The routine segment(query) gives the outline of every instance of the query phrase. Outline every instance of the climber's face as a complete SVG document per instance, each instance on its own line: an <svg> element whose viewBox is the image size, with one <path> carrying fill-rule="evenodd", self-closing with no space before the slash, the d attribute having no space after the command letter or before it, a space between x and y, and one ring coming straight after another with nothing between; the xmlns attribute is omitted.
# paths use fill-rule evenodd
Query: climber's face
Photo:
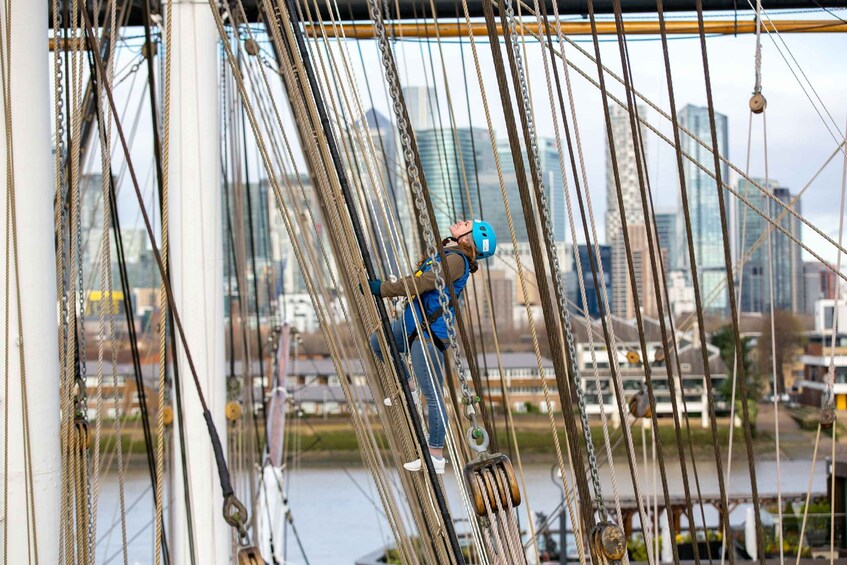
<svg viewBox="0 0 847 565"><path fill-rule="evenodd" d="M473 222L469 220L462 220L464 221L459 221L449 227L449 230L452 237L462 244L471 245L472 241L471 233L473 228Z"/></svg>

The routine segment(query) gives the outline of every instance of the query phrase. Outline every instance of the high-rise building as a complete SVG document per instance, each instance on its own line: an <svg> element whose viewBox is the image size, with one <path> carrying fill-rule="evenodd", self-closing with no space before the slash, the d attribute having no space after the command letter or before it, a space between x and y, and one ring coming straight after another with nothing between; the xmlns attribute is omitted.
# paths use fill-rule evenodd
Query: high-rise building
<svg viewBox="0 0 847 565"><path fill-rule="evenodd" d="M548 212L552 225L554 242L565 242L567 235L567 227L564 188L555 140L546 138L539 138L538 142L541 173L547 199ZM508 199L513 219L516 237L519 242L528 242L526 226L522 210L513 157L508 141L502 140L498 142L498 151ZM483 173L481 177L483 208L485 219L491 223L498 235L502 233L505 238L509 237L508 226L499 183L492 158L490 168L480 169ZM533 180L526 152L522 152L526 175L530 188L530 192L534 194ZM540 217L536 214L537 226L541 227Z"/></svg>
<svg viewBox="0 0 847 565"><path fill-rule="evenodd" d="M480 128L460 128L456 130L446 129L434 129L417 131L417 145L429 194L432 200L437 225L442 235L447 235L447 227L459 219L470 218L479 215L480 204L477 192L477 168L481 162L486 163L485 151L491 152L487 131Z"/></svg>
<svg viewBox="0 0 847 565"><path fill-rule="evenodd" d="M770 224L744 203L737 202L738 210L736 214L737 257L745 259L742 272L740 309L744 312L769 313L772 301L774 309L802 311L805 305L804 276L801 249L784 234L776 229L771 230L770 251L767 239L767 229ZM784 210L767 195L744 179L739 179L737 190L751 204L775 220ZM778 182L773 180L766 184L764 179L753 179L773 196L788 205L793 197L787 188L779 187ZM786 214L778 224L788 232L800 237L801 222L792 215ZM800 212L800 201L794 204L795 211ZM773 300L771 296L771 273L773 277Z"/></svg>
<svg viewBox="0 0 847 565"><path fill-rule="evenodd" d="M677 223L678 213L674 210L656 210L655 214L656 234L656 239L663 258L664 266L664 270L666 274L677 268L677 262L681 252L680 241L677 234Z"/></svg>
<svg viewBox="0 0 847 565"><path fill-rule="evenodd" d="M369 195L371 203L367 210L372 216L372 221L382 226L397 225L400 229L392 230L385 229L380 235L386 240L394 237L401 249L405 248L405 255L414 259L419 255L417 244L416 230L417 222L407 183L403 182L400 172L405 169L405 164L398 154L396 129L390 120L372 107L365 114L365 124L373 152L365 151L358 152L359 172L365 186L375 185ZM386 261L384 265L389 272L397 274L402 270L402 253L397 258L394 245L386 244L382 249L371 251ZM385 210L390 216L389 222L384 221L383 207L377 200L377 195L383 190L386 197L384 201ZM371 181L371 173L376 177Z"/></svg>
<svg viewBox="0 0 847 565"><path fill-rule="evenodd" d="M641 156L642 166L646 161L646 156L633 143L629 113L621 107L615 106L610 108L611 122L620 188L616 185L610 147L607 139L606 148L606 188L607 200L606 223L606 243L611 246L613 241L621 236L621 212L618 200L618 190L622 200L628 224L644 224L644 219L640 188L637 171L637 156ZM647 111L643 106L638 106L639 115L643 116Z"/></svg>
<svg viewBox="0 0 847 565"><path fill-rule="evenodd" d="M717 313L726 313L728 306L728 295L726 285L726 273L724 257L724 235L721 222L719 197L723 198L728 214L729 198L724 190L718 192L715 180L691 161L683 160L683 170L687 191L687 204L691 218L692 243L695 257L701 295L704 301L703 307ZM705 143L705 147L689 136L683 133L680 141L681 149L710 171L714 171L714 159L711 149L712 141L708 109L688 104L681 109L678 116L680 126L685 128ZM718 152L725 157L728 153L728 121L726 115L715 113ZM682 253L681 266L691 274L691 268L688 253ZM722 182L729 182L728 167L722 163L721 168ZM684 222L680 221L678 229L681 238L685 237Z"/></svg>
<svg viewBox="0 0 847 565"><path fill-rule="evenodd" d="M602 290L601 286L605 287L606 299L611 301L612 295L611 287L612 283L611 261L612 255L611 247L607 245L599 245L599 256L593 245L578 245L577 252L573 258L573 266L570 278L569 298L580 313L587 309L590 316L597 319L602 316L605 309L601 308L598 299L598 295L602 296ZM603 268L603 279L601 285L596 282L592 271L591 262L592 255L597 266L597 273L599 277L599 267L596 263L601 263ZM585 287L586 300L584 304L577 280L577 259L581 268Z"/></svg>
<svg viewBox="0 0 847 565"><path fill-rule="evenodd" d="M815 315L815 301L827 299L835 299L837 291L837 278L832 266L826 265L816 261L807 261L803 263L804 273L804 293L805 297L803 310L806 314Z"/></svg>
<svg viewBox="0 0 847 565"><path fill-rule="evenodd" d="M647 235L647 227L643 224L629 224L627 227L633 266L633 271L630 275L623 236L615 239L611 247L612 257L612 314L628 319L635 317L637 306L645 316L657 317L657 306L652 272L650 251ZM638 295L637 300L632 291L631 277L635 278L636 286Z"/></svg>
<svg viewBox="0 0 847 565"><path fill-rule="evenodd" d="M434 88L422 86L408 86L402 89L409 117L411 128L417 133L418 130L432 129L436 126L433 118L436 114L433 104L436 97L436 93Z"/></svg>
<svg viewBox="0 0 847 565"><path fill-rule="evenodd" d="M635 315L635 298L632 294L629 271L622 229L624 215L631 241L636 281L639 288L646 287L652 297L652 286L644 287L644 278L649 270L649 253L638 172L639 160L643 168L646 161L642 144L634 144L629 113L624 108L614 107L610 109L611 126L615 155L614 164L611 156L612 148L607 138L606 147L606 192L607 196L606 227L606 242L611 249L612 313L629 319ZM644 115L646 108L638 106L639 115Z"/></svg>

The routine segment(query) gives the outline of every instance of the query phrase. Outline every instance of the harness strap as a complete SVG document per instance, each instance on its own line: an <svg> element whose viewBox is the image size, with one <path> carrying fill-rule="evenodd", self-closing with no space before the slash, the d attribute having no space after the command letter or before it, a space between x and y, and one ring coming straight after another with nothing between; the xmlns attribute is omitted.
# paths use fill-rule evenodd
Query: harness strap
<svg viewBox="0 0 847 565"><path fill-rule="evenodd" d="M425 317L430 327L443 315L443 307L440 306ZM430 337L437 348L443 353L448 346L430 329ZM463 257L466 264L466 268L470 270L470 262L467 256L461 250L445 250L445 255L451 253L455 253ZM410 350L412 344L420 335L417 327L408 335L407 342ZM431 267L433 260L431 258L422 265L414 275L419 276L423 273L425 268Z"/></svg>
<svg viewBox="0 0 847 565"><path fill-rule="evenodd" d="M434 324L437 319L440 318L443 312L443 308L439 307L430 314L426 316L427 321L430 327ZM430 329L430 337L437 348L443 353L446 349L446 344L436 335ZM409 349L411 349L412 343L420 336L417 326L409 335L407 339Z"/></svg>

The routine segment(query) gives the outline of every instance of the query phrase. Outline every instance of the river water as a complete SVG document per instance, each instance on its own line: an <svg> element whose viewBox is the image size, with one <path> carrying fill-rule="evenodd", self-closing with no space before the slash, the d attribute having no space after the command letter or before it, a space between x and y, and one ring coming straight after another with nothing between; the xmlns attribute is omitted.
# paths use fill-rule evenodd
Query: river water
<svg viewBox="0 0 847 565"><path fill-rule="evenodd" d="M316 565L347 564L391 541L391 533L380 509L371 502L377 497L369 473L363 468L299 468L288 473L290 508L309 563ZM127 529L129 564L148 565L153 563L153 505L148 476L145 471L131 471L126 478ZM114 526L118 518L118 484L115 476L104 479L99 507L97 563L122 563L120 526ZM520 508L522 530L527 524L527 510L549 514L561 503L561 486L551 480L551 466L533 465L524 468L526 485L525 502ZM781 462L779 483L783 493L806 493L811 473L813 493L824 493L826 489L826 464L819 460L812 474L811 461L794 460ZM755 465L759 491L762 496L777 493L777 469L775 461L758 461ZM719 489L714 461L696 462L703 497L717 496ZM750 494L746 459L733 462L728 489L731 495ZM662 496L661 478L653 465L639 465L639 482L644 496L652 497L656 491ZM444 482L449 504L455 517L462 514L455 475L449 466ZM622 497L631 496L633 492L629 469L622 460L615 465L617 492ZM683 487L679 463L666 463L669 490L672 495L682 495ZM288 564L306 563L289 531L288 544ZM604 496L614 495L610 470L605 465L600 471ZM743 522L746 510L742 504L730 517L733 524ZM709 525L717 525L717 513L707 507L706 520ZM690 489L695 492L692 468L689 460Z"/></svg>

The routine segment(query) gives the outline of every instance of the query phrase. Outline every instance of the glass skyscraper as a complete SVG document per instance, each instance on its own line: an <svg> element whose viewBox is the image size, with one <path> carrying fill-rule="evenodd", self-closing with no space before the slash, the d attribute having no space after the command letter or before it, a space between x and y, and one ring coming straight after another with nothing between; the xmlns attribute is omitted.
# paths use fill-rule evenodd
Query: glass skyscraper
<svg viewBox="0 0 847 565"><path fill-rule="evenodd" d="M563 182L554 139L540 138L538 142L542 178L545 188L548 210L553 228L554 242L565 242L568 231ZM512 154L507 140L499 140L498 151L505 182L507 196L513 218L516 235L518 242L528 241L525 221L522 217L523 213ZM485 170L481 180L484 178L483 195L483 209L486 220L490 222L501 240L508 241L509 235L507 220L495 168L492 160L490 169ZM530 171L530 164L524 151L523 155L527 178L530 188L530 192L534 194L533 180ZM537 212L534 217L538 218Z"/></svg>
<svg viewBox="0 0 847 565"><path fill-rule="evenodd" d="M493 159L489 156L491 152L487 130L480 128L461 128L454 130L448 129L429 129L416 132L416 139L427 186L435 212L435 219L442 236L448 236L447 227L460 219L480 217L480 204L477 192L477 170L484 170Z"/></svg>
<svg viewBox="0 0 847 565"><path fill-rule="evenodd" d="M769 257L767 240L763 239L755 251L749 252L759 239L765 237L767 224L761 216L746 205L738 201L737 225L738 257L746 256L741 284L741 307L743 312L769 313L771 302L770 272L773 271L773 305L775 309L801 311L805 300L803 268L801 250L782 233L776 230L771 231L771 252ZM754 206L775 219L785 210L744 179L739 179L737 191ZM788 204L792 196L788 188L780 187L775 180L766 185L764 179L753 179L781 201ZM788 232L800 237L800 221L789 213L779 223ZM793 208L799 213L801 209L799 200Z"/></svg>
<svg viewBox="0 0 847 565"><path fill-rule="evenodd" d="M715 289L726 282L723 237L718 197L723 198L728 214L729 210L729 200L726 190L718 193L715 180L693 163L685 159L682 164L687 190L687 204L691 217L692 240L701 294L706 309L721 313L727 312L728 297L726 284L719 290ZM714 158L711 151L712 141L708 112L707 108L689 105L682 108L678 116L680 126L687 129L705 143L705 147L683 132L680 140L681 150L690 155L710 171L714 171ZM718 152L725 157L728 153L728 121L726 115L715 113ZM682 267L692 273L688 252L682 254ZM728 167L721 163L722 182L729 182ZM682 215L678 230L681 239L685 237L684 217Z"/></svg>

